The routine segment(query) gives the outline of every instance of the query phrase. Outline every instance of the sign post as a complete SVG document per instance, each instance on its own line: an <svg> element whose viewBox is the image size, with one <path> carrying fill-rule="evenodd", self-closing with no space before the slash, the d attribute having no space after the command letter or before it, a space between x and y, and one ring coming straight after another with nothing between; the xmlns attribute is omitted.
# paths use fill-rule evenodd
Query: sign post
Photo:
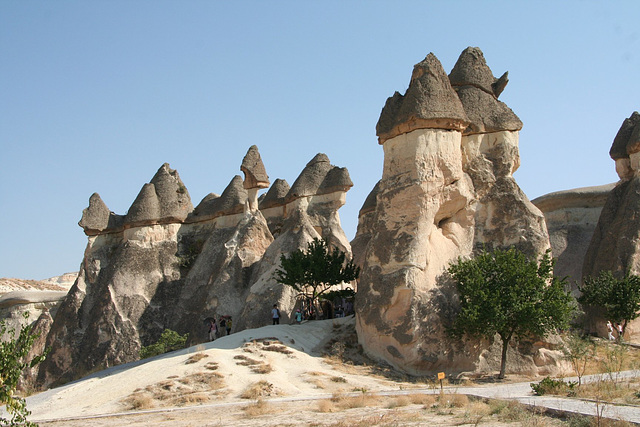
<svg viewBox="0 0 640 427"><path fill-rule="evenodd" d="M437 375L437 377L440 382L441 390L441 394L443 391L443 380L445 377L445 373L443 372L439 372Z"/></svg>

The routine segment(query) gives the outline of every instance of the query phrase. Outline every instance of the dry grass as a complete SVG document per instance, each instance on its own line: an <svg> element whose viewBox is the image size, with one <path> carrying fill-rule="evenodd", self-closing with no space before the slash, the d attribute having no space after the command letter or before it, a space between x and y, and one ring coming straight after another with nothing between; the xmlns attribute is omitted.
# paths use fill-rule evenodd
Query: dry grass
<svg viewBox="0 0 640 427"><path fill-rule="evenodd" d="M226 386L222 375L212 372L199 372L177 379L168 379L148 386L143 390L139 389L121 401L128 409L137 410L166 406L181 406L199 404L207 402L222 389Z"/></svg>
<svg viewBox="0 0 640 427"><path fill-rule="evenodd" d="M132 394L123 401L123 403L133 410L138 410L149 409L155 407L154 402L152 397L149 393L143 392L135 392Z"/></svg>
<svg viewBox="0 0 640 427"><path fill-rule="evenodd" d="M250 384L239 396L244 399L250 399L254 400L265 397L271 396L274 392L274 388L272 384L263 380Z"/></svg>
<svg viewBox="0 0 640 427"><path fill-rule="evenodd" d="M238 355L234 356L234 359L239 360L241 360L241 362L236 362L237 365L246 366L251 366L260 364L263 362L248 357L243 355Z"/></svg>
<svg viewBox="0 0 640 427"><path fill-rule="evenodd" d="M438 397L438 405L449 408L460 408L465 407L469 405L469 399L467 395L461 394L439 394Z"/></svg>
<svg viewBox="0 0 640 427"><path fill-rule="evenodd" d="M294 353L293 352L283 345L271 345L263 347L263 350L268 351L281 353L286 355L290 355Z"/></svg>
<svg viewBox="0 0 640 427"><path fill-rule="evenodd" d="M330 400L341 410L357 408L375 406L379 405L381 401L380 397L366 393L362 393L361 395L357 396L346 396L340 393L334 393Z"/></svg>
<svg viewBox="0 0 640 427"><path fill-rule="evenodd" d="M209 362L205 364L204 367L206 369L213 371L217 370L219 367L217 362Z"/></svg>
<svg viewBox="0 0 640 427"><path fill-rule="evenodd" d="M326 399L318 401L317 406L317 411L323 413L328 413L337 412L338 410L337 406L335 404L332 400Z"/></svg>
<svg viewBox="0 0 640 427"><path fill-rule="evenodd" d="M340 383L347 383L347 381L344 377L333 376L329 379L333 382Z"/></svg>
<svg viewBox="0 0 640 427"><path fill-rule="evenodd" d="M254 403L250 404L243 408L244 413L249 417L255 417L272 413L274 409L271 405L263 400L259 399Z"/></svg>
<svg viewBox="0 0 640 427"><path fill-rule="evenodd" d="M267 374L273 371L273 367L270 364L266 363L261 363L263 364L255 365L251 366L252 373L253 372L259 374Z"/></svg>
<svg viewBox="0 0 640 427"><path fill-rule="evenodd" d="M428 394L416 393L418 394L411 394L407 396L413 404L418 404L423 405L427 408L435 405L437 400L436 396Z"/></svg>
<svg viewBox="0 0 640 427"><path fill-rule="evenodd" d="M185 362L185 364L192 364L196 363L205 358L209 357L207 354L199 352L189 357Z"/></svg>
<svg viewBox="0 0 640 427"><path fill-rule="evenodd" d="M407 396L401 395L403 396L399 396L389 399L388 400L386 406L387 408L392 409L394 408L407 406L411 404L412 403L409 397Z"/></svg>

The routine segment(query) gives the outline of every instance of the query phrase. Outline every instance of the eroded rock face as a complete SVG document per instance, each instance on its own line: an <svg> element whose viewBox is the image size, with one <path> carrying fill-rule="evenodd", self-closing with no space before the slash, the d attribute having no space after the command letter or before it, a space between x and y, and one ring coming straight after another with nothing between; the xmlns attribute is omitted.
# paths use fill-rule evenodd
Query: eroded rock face
<svg viewBox="0 0 640 427"><path fill-rule="evenodd" d="M533 256L539 255L550 247L543 214L526 197L511 176L519 165L518 132L522 124L512 111L496 99L506 85L506 74L498 80L494 78L478 48L469 48L463 53L451 74L451 86L438 77L445 73L432 55L416 66L406 96L395 94L383 108L377 129L384 151L384 167L381 181L374 190L375 202L369 198L362 209L357 235L354 241L355 257L363 267L358 287L357 304L357 329L360 342L369 354L411 374L424 374L442 371L453 373L495 370L499 365L496 343L453 341L445 330L455 314L457 297L445 271L453 260L470 255L474 249L515 246ZM562 355L548 342L540 342L510 349L508 371L540 374L555 370Z"/></svg>
<svg viewBox="0 0 640 427"><path fill-rule="evenodd" d="M551 193L537 198L532 201L544 214L551 245L552 254L556 261L554 268L555 277L568 277L568 282L572 287L572 292L576 298L580 294L575 284L581 281L584 259L603 207L615 184L609 184L601 186L581 188Z"/></svg>
<svg viewBox="0 0 640 427"><path fill-rule="evenodd" d="M602 210L584 260L582 278L594 277L604 270L608 270L621 279L625 273L640 274L640 219L637 214L640 203L640 156L638 140L640 133L640 114L634 112L630 117L624 120L613 142L609 155L616 163L616 170L621 179L610 192ZM597 333L601 336L607 336L606 321L599 312L587 309L587 315L589 331ZM640 335L640 321L636 320L627 325L628 333L633 340Z"/></svg>
<svg viewBox="0 0 640 427"><path fill-rule="evenodd" d="M288 320L297 299L294 291L277 283L273 277L281 254L305 248L314 237L322 237L350 254L350 246L342 229L337 211L344 203L346 191L352 186L347 170L331 165L326 155L320 154L309 163L296 181L294 194L283 180L277 180L276 188L267 194L264 210L269 212L270 223L258 208L257 190L269 182L256 147L250 147L241 167L246 177L235 176L221 195L208 194L194 210L187 192L175 171L165 164L139 194L119 229L110 227L108 221L115 216L96 195L92 197L80 223L89 237L79 276L59 308L46 341L53 350L38 372L39 385L46 387L67 382L97 369L136 360L141 347L155 343L165 328L183 334L188 333L191 345L207 340L207 317L233 316L233 331L270 324L270 310L274 303L279 305L284 323ZM275 241L270 228L277 225L278 231Z"/></svg>

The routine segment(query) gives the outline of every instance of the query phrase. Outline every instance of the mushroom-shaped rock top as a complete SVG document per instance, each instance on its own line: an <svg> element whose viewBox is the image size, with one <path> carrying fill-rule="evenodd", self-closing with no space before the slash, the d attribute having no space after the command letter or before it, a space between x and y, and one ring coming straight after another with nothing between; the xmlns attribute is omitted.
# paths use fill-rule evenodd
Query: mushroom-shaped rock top
<svg viewBox="0 0 640 427"><path fill-rule="evenodd" d="M91 235L98 234L108 228L110 212L106 205L102 200L98 193L93 193L90 197L89 202L89 206L83 210L81 219L78 223L79 226L83 228L86 234Z"/></svg>
<svg viewBox="0 0 640 427"><path fill-rule="evenodd" d="M262 199L260 200L259 205L259 210L275 207L282 206L286 203L285 198L289 191L290 191L290 187L286 180L282 179L276 179L273 184Z"/></svg>
<svg viewBox="0 0 640 427"><path fill-rule="evenodd" d="M629 155L640 151L640 114L635 110L630 117L625 119L614 139L609 153L611 158L614 160L621 159L629 157Z"/></svg>
<svg viewBox="0 0 640 427"><path fill-rule="evenodd" d="M243 183L245 189L258 188L268 188L270 183L263 163L257 147L256 145L252 145L243 159L243 161L240 169L245 174L244 185Z"/></svg>
<svg viewBox="0 0 640 427"><path fill-rule="evenodd" d="M486 133L502 131L519 131L522 127L522 123L515 113L505 104L497 99L508 82L508 73L503 74L500 79L496 79L488 66L481 50L475 47L468 47L461 54L449 76L452 85L455 89L469 119L470 123L464 134Z"/></svg>
<svg viewBox="0 0 640 427"><path fill-rule="evenodd" d="M237 174L231 181L219 197L212 193L204 198L193 211L186 222L198 222L215 218L222 216L235 214L243 212L245 203L247 199L247 192L243 185L243 178Z"/></svg>
<svg viewBox="0 0 640 427"><path fill-rule="evenodd" d="M324 153L319 153L306 165L292 186L286 197L286 202L288 203L296 199L307 196L312 196L316 194L320 186L324 180L328 172L331 170L332 166L328 157Z"/></svg>
<svg viewBox="0 0 640 427"><path fill-rule="evenodd" d="M457 61L449 76L452 86L463 86L468 85L480 88L482 90L497 97L501 94L494 91L494 84L499 83L495 87L502 90L506 85L508 81L508 73L505 73L500 79L496 79L487 64L482 51L476 47L468 47L462 52Z"/></svg>
<svg viewBox="0 0 640 427"><path fill-rule="evenodd" d="M380 144L399 135L419 129L433 128L437 129L464 130L469 122L462 105L451 85L450 81L441 64L434 54L430 53L423 61L415 65L410 83L404 96L397 92L389 98L383 108L376 128L376 132Z"/></svg>
<svg viewBox="0 0 640 427"><path fill-rule="evenodd" d="M125 224L131 225L173 222L182 222L193 209L189 194L187 190L176 171L171 169L168 163L164 163L158 170L150 182L144 185L125 217Z"/></svg>

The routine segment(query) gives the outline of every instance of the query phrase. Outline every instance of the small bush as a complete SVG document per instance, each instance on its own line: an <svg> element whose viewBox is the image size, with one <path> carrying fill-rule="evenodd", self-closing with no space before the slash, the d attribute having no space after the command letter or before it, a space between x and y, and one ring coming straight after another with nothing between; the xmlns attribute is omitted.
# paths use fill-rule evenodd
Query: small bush
<svg viewBox="0 0 640 427"><path fill-rule="evenodd" d="M272 412L273 410L270 405L266 402L262 400L258 400L258 401L243 408L244 411L247 416L252 417L268 414Z"/></svg>
<svg viewBox="0 0 640 427"><path fill-rule="evenodd" d="M182 336L170 329L165 329L156 343L141 348L139 354L141 359L147 358L184 348L188 337L188 333Z"/></svg>
<svg viewBox="0 0 640 427"><path fill-rule="evenodd" d="M538 383L531 383L530 385L536 395L541 396L546 394L559 395L568 395L575 396L575 387L579 384L576 382L566 382L560 379L556 380L549 377L546 377Z"/></svg>
<svg viewBox="0 0 640 427"><path fill-rule="evenodd" d="M274 389L272 384L266 381L262 380L262 381L257 382L250 385L241 393L240 397L244 399L252 399L254 400L266 396L270 396Z"/></svg>

